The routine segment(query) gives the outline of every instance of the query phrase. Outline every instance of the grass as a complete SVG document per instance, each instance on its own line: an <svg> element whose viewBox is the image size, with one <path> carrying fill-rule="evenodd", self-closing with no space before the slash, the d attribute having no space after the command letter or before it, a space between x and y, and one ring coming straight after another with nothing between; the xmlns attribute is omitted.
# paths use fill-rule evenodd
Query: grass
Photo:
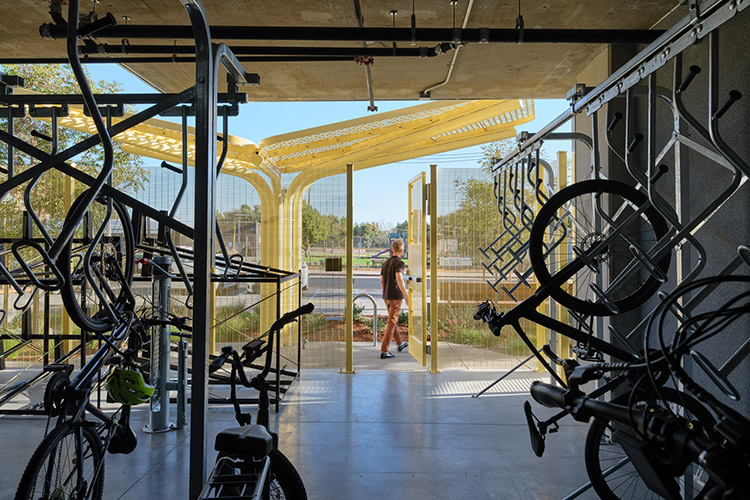
<svg viewBox="0 0 750 500"><path fill-rule="evenodd" d="M245 340L249 337L253 337L259 334L260 317L257 309L247 309L247 306L242 302L238 302L227 305L217 307L215 317L215 338L217 343L231 342L239 340Z"/></svg>

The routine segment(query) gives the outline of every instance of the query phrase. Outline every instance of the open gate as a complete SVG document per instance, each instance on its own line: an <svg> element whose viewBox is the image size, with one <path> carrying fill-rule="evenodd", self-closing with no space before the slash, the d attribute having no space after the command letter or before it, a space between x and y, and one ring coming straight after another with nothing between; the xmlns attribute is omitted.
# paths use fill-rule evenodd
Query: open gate
<svg viewBox="0 0 750 500"><path fill-rule="evenodd" d="M408 195L409 208L408 227L408 264L407 284L409 295L408 321L409 337L409 353L423 366L427 365L427 271L427 236L426 205L427 201L426 190L426 173L422 172L409 182Z"/></svg>

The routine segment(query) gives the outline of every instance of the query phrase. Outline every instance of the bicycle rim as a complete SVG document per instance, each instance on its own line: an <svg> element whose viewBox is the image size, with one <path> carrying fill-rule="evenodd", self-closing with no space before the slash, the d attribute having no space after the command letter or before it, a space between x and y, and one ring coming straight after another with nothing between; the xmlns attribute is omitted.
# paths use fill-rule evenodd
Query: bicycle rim
<svg viewBox="0 0 750 500"><path fill-rule="evenodd" d="M84 273L83 260L90 247L91 239L105 222L107 207L107 197L99 196L92 204L70 240L58 257L57 264L65 280L65 284L60 291L63 303L73 322L80 328L95 332L103 332L111 329L114 323L102 301L94 291L93 286L97 287L104 293L107 303L115 313L120 313L133 307L129 302L130 293L129 288L132 283L135 256L133 232L128 213L123 205L113 199L111 217L105 232L100 241L93 250L91 262L93 283ZM83 193L74 203L69 214L80 202Z"/></svg>
<svg viewBox="0 0 750 500"><path fill-rule="evenodd" d="M633 309L647 300L662 285L656 275L638 261L631 250L632 243L645 252L667 233L668 227L663 217L652 207L646 208L640 216L633 214L648 202L646 196L626 184L608 180L590 180L576 183L552 196L541 208L532 226L529 245L529 257L539 285L550 285L555 274L564 269L571 275L563 284L550 290L550 296L565 307L586 315L607 316ZM653 265L657 274L668 272L670 259L669 254Z"/></svg>
<svg viewBox="0 0 750 500"><path fill-rule="evenodd" d="M611 421L595 418L588 432L585 443L585 461L587 473L595 491L603 500L638 499L662 498L648 488L622 448L613 437L614 427ZM688 395L672 389L662 388L661 392L666 402L678 415L684 410L685 416L698 420L709 429L715 422L713 416L701 403ZM698 474L689 475L689 489L691 493L686 492L685 475L676 479L682 492L682 498L687 500L697 498L704 485ZM614 400L619 404L628 404L628 393Z"/></svg>
<svg viewBox="0 0 750 500"><path fill-rule="evenodd" d="M102 443L98 435L91 427L66 423L52 431L38 446L26 467L15 496L15 500L49 499L62 500L100 500L102 496L104 472Z"/></svg>

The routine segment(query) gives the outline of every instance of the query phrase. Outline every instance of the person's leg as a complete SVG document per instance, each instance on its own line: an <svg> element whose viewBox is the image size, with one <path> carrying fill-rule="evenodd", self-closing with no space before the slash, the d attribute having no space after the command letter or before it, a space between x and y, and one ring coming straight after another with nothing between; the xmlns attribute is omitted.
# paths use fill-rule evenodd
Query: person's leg
<svg viewBox="0 0 750 500"><path fill-rule="evenodd" d="M398 304L395 306L393 314L393 318L394 323L392 333L392 338L395 343L398 346L402 345L402 342L398 326L398 318L400 314L401 307L402 301L398 300ZM389 310L389 320L391 315Z"/></svg>
<svg viewBox="0 0 750 500"><path fill-rule="evenodd" d="M389 347L390 342L398 321L398 314L400 310L401 300L385 300L388 313L388 318L385 330L381 347L381 352L387 352Z"/></svg>

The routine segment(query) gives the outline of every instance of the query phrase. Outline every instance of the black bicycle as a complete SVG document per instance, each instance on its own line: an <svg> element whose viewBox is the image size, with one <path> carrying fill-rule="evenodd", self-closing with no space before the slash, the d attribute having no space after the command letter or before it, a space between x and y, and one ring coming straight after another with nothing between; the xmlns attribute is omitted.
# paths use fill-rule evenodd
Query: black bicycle
<svg viewBox="0 0 750 500"><path fill-rule="evenodd" d="M747 447L750 436L750 421L730 410L722 415L718 423L709 426L705 421L631 397L628 404L607 403L590 398L575 390L568 390L536 381L531 384L531 396L543 406L563 408L580 421L588 422L593 416L594 424L605 425L611 429L610 438L624 451L628 465L633 467L647 489L645 491L627 475L615 470L617 483L627 486L629 497L651 496L653 492L668 500L679 500L685 498L685 487L677 480L686 473L687 466L694 464L707 472L709 478L701 483L693 480L691 498L734 500L750 498L750 455Z"/></svg>
<svg viewBox="0 0 750 500"><path fill-rule="evenodd" d="M271 356L275 338L279 335L282 328L300 316L312 312L315 307L310 303L285 314L275 321L266 334L243 345L241 355L231 346L222 347L222 353L210 365L209 372L214 373L228 361L231 365L230 384L230 397L235 410L235 417L240 427L226 429L217 434L214 447L219 453L215 466L200 496L201 500L220 498L249 499L273 499L306 500L307 496L303 482L293 465L278 448L278 434L269 431L269 382L265 379L271 368ZM242 413L236 393L237 379L243 386L256 389L259 393L256 423L252 425L250 413ZM244 370L261 356L265 356L262 370L249 381ZM262 338L267 336L267 342Z"/></svg>
<svg viewBox="0 0 750 500"><path fill-rule="evenodd" d="M721 335L731 328L734 321L750 314L750 276L725 275L686 282L665 297L650 317L643 340L643 358L635 363L597 363L577 367L572 360L567 360L568 386L565 390L537 383L532 388L532 397L546 406L564 408L560 415L570 414L578 420L587 421L594 416L586 438L584 454L587 473L597 494L605 500L625 498L651 498L654 492L666 498L747 498L747 486L742 485L750 460L750 421L716 398L720 393L732 400L740 400L740 393L730 381L729 375L744 356L742 347L721 363L710 360L706 353L720 354L733 349ZM601 379L614 372L629 379L631 391L616 396L607 404L595 400L602 392L598 389L585 396L578 388L583 383ZM730 297L721 307L687 315L694 307L689 302L681 309L677 303L691 293L698 302L704 294L715 292L721 286L721 296ZM692 359L695 371L701 370L704 382L711 382L718 391L704 389L684 368L687 358ZM682 322L667 339L668 312L675 313ZM687 447L689 439L705 448L699 453ZM664 386L670 377L675 386L682 385L684 392ZM692 474L684 474L691 462L695 467ZM722 344L718 352L711 348L711 344Z"/></svg>
<svg viewBox="0 0 750 500"><path fill-rule="evenodd" d="M52 373L44 392L44 408L48 416L48 424L55 417L58 423L45 436L32 455L20 480L14 500L73 500L101 500L103 493L104 469L104 453L127 454L134 451L138 438L130 426L130 407L135 404L148 403L155 389L146 383L140 370L138 354L148 339L148 329L152 326L168 324L181 329L190 329L186 324L187 318L180 318L173 315L167 320L158 319L146 314L146 307L140 318L134 312L122 312L122 319L109 336L99 335L103 345L71 380L70 375L73 369L72 364L49 364L44 369ZM100 369L110 365L111 370L104 383L109 399L121 405L113 414L107 414L89 400L100 380Z"/></svg>

